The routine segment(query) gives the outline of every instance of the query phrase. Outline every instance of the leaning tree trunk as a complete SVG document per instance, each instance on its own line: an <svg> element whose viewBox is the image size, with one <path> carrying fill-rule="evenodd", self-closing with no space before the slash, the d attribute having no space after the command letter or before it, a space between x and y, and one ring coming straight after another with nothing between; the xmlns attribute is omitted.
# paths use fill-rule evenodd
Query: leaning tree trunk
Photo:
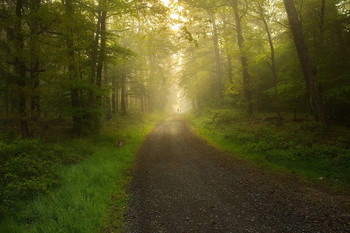
<svg viewBox="0 0 350 233"><path fill-rule="evenodd" d="M244 39L242 30L241 19L239 15L238 6L238 0L232 0L232 6L234 13L235 22L236 26L237 40L240 52L240 57L242 69L243 77L243 91L245 100L247 115L252 116L253 114L253 109L251 91L251 78L249 74L248 63L246 53L244 50Z"/></svg>
<svg viewBox="0 0 350 233"><path fill-rule="evenodd" d="M323 105L321 99L319 90L317 82L317 78L313 68L312 63L310 60L302 29L301 23L298 17L294 2L293 0L283 0L288 17L292 34L297 51L299 60L301 66L308 91L310 105L315 121L325 121L325 115Z"/></svg>

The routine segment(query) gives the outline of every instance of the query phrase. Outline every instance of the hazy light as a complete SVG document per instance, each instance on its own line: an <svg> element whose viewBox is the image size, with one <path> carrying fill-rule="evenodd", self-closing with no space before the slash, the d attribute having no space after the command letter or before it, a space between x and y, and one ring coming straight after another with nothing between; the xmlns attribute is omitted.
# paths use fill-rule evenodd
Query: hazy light
<svg viewBox="0 0 350 233"><path fill-rule="evenodd" d="M174 12L175 13L171 13L170 16L171 19L179 20L180 17L178 13Z"/></svg>
<svg viewBox="0 0 350 233"><path fill-rule="evenodd" d="M181 24L172 24L171 23L170 28L175 31L179 31L181 28Z"/></svg>
<svg viewBox="0 0 350 233"><path fill-rule="evenodd" d="M168 7L170 4L170 0L161 0L161 1L163 4L164 5Z"/></svg>
<svg viewBox="0 0 350 233"><path fill-rule="evenodd" d="M181 15L181 14L184 9L184 7L183 6L179 6L178 0L161 0L161 1L165 7L166 6L169 10L169 21L168 26L169 24L170 29L176 32L180 31L183 25L183 23L187 22L187 19Z"/></svg>

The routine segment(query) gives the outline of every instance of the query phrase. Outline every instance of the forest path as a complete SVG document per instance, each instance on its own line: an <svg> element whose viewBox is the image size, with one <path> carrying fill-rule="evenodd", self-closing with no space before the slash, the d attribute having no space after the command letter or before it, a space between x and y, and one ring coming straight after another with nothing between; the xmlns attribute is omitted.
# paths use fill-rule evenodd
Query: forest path
<svg viewBox="0 0 350 233"><path fill-rule="evenodd" d="M314 185L306 183L293 176L279 175L253 166L209 145L190 130L182 116L171 117L159 123L146 140L139 152L131 187L132 196L127 216L130 227L130 232L233 232L336 232L350 232L349 198L321 190Z"/></svg>

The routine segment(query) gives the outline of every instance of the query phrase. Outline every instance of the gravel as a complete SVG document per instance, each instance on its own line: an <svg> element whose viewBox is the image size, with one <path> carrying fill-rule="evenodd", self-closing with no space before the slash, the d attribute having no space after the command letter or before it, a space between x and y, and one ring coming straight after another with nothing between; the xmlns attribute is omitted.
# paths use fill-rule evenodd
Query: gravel
<svg viewBox="0 0 350 233"><path fill-rule="evenodd" d="M140 232L227 232L328 232L350 232L350 198L342 192L336 192L322 186L304 181L293 175L286 175L274 173L255 166L234 157L211 146L190 130L185 120L180 116L172 116L159 124L145 141L138 154L130 189L131 198L126 217L129 225L126 231L135 233Z"/></svg>

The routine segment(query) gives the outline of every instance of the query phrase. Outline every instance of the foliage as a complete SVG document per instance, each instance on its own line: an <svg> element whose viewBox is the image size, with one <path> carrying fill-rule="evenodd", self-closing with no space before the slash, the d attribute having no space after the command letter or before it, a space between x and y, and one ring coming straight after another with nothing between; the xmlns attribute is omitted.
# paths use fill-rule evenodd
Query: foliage
<svg viewBox="0 0 350 233"><path fill-rule="evenodd" d="M155 122L159 120L160 116L147 116L134 114L129 116L118 116L115 121L106 125L100 134L88 137L76 139L70 142L62 142L55 146L60 149L66 148L59 157L66 166L61 166L54 171L47 168L36 166L37 172L45 174L51 171L55 179L56 186L47 186L43 194L32 193L30 198L16 197L15 201L18 208L14 211L5 213L0 222L0 232L7 232L95 232L110 227L114 229L124 229L123 217L128 198L125 185L131 180L128 171L131 167L138 149L145 137L153 127ZM25 148L34 153L34 148L42 148L35 151L47 155L47 147L36 141L22 141L15 146L9 145L7 151L14 147L20 151ZM73 149L75 154L80 152L86 158L78 163L71 164ZM125 145L119 149L115 145L115 140L125 139ZM37 179L33 187L37 189L45 184L38 183L44 179Z"/></svg>
<svg viewBox="0 0 350 233"><path fill-rule="evenodd" d="M275 125L270 116L266 117L250 119L246 119L242 117L241 113L231 109L221 109L219 110L208 110L192 119L192 123L199 132L214 142L237 155L264 165L286 169L315 179L321 177L346 184L350 184L350 156L349 143L350 131L332 126L327 126L321 122L309 121L297 122L284 120L283 125Z"/></svg>
<svg viewBox="0 0 350 233"><path fill-rule="evenodd" d="M0 157L1 161L0 170L0 182L1 186L0 195L0 204L2 211L1 215L13 211L18 200L27 199L39 193L47 192L49 187L58 183L57 171L57 167L60 157L60 151L51 149L37 140L28 140L18 139L10 143L0 142Z"/></svg>
<svg viewBox="0 0 350 233"><path fill-rule="evenodd" d="M77 163L92 153L89 145L85 145L81 140L75 140L74 143L66 141L62 139L60 144L48 145L39 140L33 139L15 139L6 141L0 142L0 181L1 185L0 194L0 206L1 208L0 219L7 215L13 214L20 208L18 204L21 201L27 201L40 194L48 194L51 188L60 184L60 179L58 174L62 166Z"/></svg>

